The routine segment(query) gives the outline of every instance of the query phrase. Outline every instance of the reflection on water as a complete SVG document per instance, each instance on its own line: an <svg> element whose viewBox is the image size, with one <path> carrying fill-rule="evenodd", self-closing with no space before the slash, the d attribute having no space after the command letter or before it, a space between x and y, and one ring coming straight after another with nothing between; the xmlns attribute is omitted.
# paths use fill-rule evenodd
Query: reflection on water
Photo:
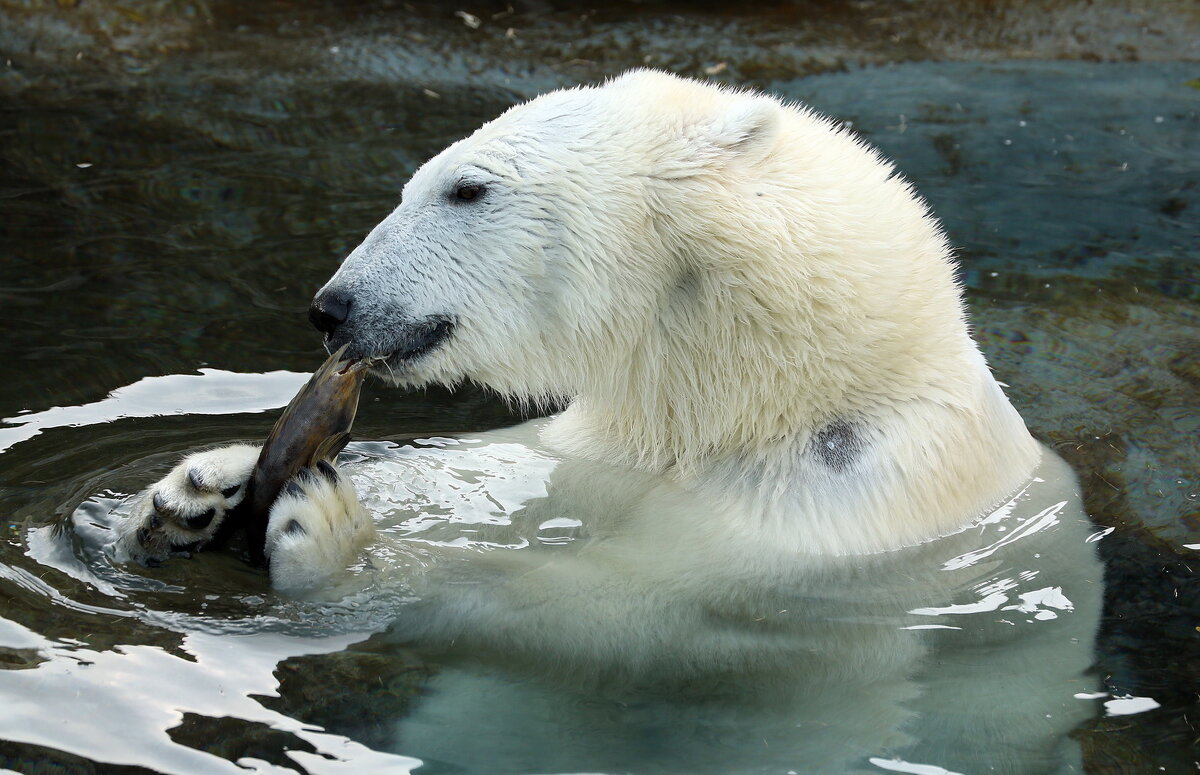
<svg viewBox="0 0 1200 775"><path fill-rule="evenodd" d="M105 399L81 406L55 407L39 412L26 412L0 421L16 427L0 428L0 452L49 428L100 424L130 417L152 417L176 414L225 414L263 411L284 406L308 378L308 375L282 371L263 374L240 374L211 369L200 369L200 375L172 375L144 378L133 384L113 391Z"/></svg>
<svg viewBox="0 0 1200 775"><path fill-rule="evenodd" d="M765 22L687 15L677 23L631 14L624 26L597 21L571 45L583 64L566 64L521 7L513 20L482 15L478 31L427 7L403 24L364 5L322 15L321 4L282 3L262 17L212 2L187 33L138 48L135 17L79 3L98 19L100 49L66 26L26 25L28 3L15 3L18 25L1 16L0 289L7 338L0 370L0 601L0 768L77 772L408 772L414 759L469 760L495 739L462 735L461 751L441 733L507 718L578 739L578 720L594 725L597 762L622 749L641 761L662 761L661 739L714 724L653 697L547 695L540 685L508 681L461 655L412 654L382 632L412 590L362 571L376 585L332 605L279 600L257 573L217 553L143 574L110 565L102 550L109 519L188 448L265 436L274 414L321 352L303 317L307 301L338 260L393 204L402 181L421 160L525 94L651 55L688 73L756 82L851 121L919 185L959 246L978 339L1033 430L1078 468L1094 527L1072 526L1049 496L983 523L978 543L926 559L929 574L964 574L954 591L905 604L891 622L898 643L941 649L992 626L1069 642L1097 606L1049 557L1013 556L1044 540L1100 550L1108 580L1096 675L1063 690L1064 709L1088 719L1075 735L1093 772L1190 771L1197 667L1200 393L1197 267L1200 122L1191 18L1160 24L1141 11L1113 41L1135 44L1148 62L921 62L861 69L844 63L906 61L956 49L879 11L852 50L797 49L786 12ZM405 395L368 388L355 430L360 439L422 438L413 448L359 441L347 455L365 499L381 512L408 510L385 528L380 550L416 562L423 542L499 551L572 551L589 533L584 518L508 520L514 505L542 498L554 462L517 448L473 445L474 433L515 419L505 407L473 390ZM932 672L878 687L880 707L949 725L990 716L1000 727L1043 735L1059 721L1034 722L1016 684L1000 703L982 692L1028 673L1017 648L965 657L975 692L950 701ZM855 765L867 771L932 772L946 753L897 739L865 752ZM862 739L839 711L864 699L848 689L825 705L800 707L788 734ZM778 749L776 719L748 716L732 728L744 743L758 730ZM765 747L715 753L678 743L707 763L735 754L750 762L773 762ZM1040 31L1016 44L1052 57L1063 53ZM828 589L832 606L877 604ZM1026 35L1030 19L1012 18L1011 35ZM1102 9L1066 13L1071 24ZM795 72L845 69L804 79ZM505 703L520 695L525 717Z"/></svg>
<svg viewBox="0 0 1200 775"><path fill-rule="evenodd" d="M284 658L340 651L366 635L296 638L266 632L247 635L192 633L182 639L176 655L154 646L131 645L99 652L77 645L45 642L38 647L40 663L25 670L0 671L0 688L7 700L3 734L11 739L76 753L96 761L142 766L158 772L195 773L293 772L247 756L230 762L179 742L182 722L191 714L215 719L229 717L290 734L296 741L288 755L310 773L375 772L406 772L417 763L409 758L375 752L339 735L328 734L263 706L252 695L276 695L278 682L272 673ZM353 760L352 770L338 763Z"/></svg>

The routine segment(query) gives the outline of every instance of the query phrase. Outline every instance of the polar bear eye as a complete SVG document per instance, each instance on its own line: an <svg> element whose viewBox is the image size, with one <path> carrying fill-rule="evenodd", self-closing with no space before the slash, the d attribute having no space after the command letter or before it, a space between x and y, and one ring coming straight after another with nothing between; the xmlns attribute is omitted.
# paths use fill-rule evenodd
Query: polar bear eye
<svg viewBox="0 0 1200 775"><path fill-rule="evenodd" d="M473 184L460 184L455 191L455 198L460 201L472 201L476 199L483 193L484 189L483 185Z"/></svg>

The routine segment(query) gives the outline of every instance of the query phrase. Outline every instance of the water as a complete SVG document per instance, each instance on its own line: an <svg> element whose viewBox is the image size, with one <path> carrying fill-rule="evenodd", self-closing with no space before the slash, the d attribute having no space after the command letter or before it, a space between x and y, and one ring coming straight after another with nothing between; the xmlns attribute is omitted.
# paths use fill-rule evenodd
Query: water
<svg viewBox="0 0 1200 775"><path fill-rule="evenodd" d="M1062 753L1064 735L1106 703L1153 702L1148 698L1114 700L1089 673L1103 576L1094 548L1101 533L1073 506L1074 480L1058 459L1049 456L1031 485L977 526L932 544L817 570L759 552L755 563L773 565L772 586L742 596L741 526L731 521L716 556L693 524L706 505L678 494L643 524L628 520L628 499L641 499L655 482L592 463L566 463L537 451L535 432L522 426L485 437L423 438L410 447L370 441L353 445L342 464L378 521L379 535L330 603L282 600L231 558L210 554L153 573L113 567L102 548L124 505L121 498L95 496L73 513L68 531L39 527L26 534L29 558L91 587L108 600L80 610L181 635L174 643L56 643L28 630L14 632L32 668L0 673L0 694L18 699L0 733L29 743L167 772L223 771L224 763L198 757L192 747L247 763L230 741L247 737L261 749L272 734L290 750L258 754L281 766L291 761L314 773L339 771L334 765L294 753L306 748L365 772L497 772L755 773L788 771L851 772L935 762L954 771L1046 772ZM722 594L707 597L697 619L685 579L699 555L707 558ZM504 593L541 602L495 615L484 605L495 573L516 576ZM57 720L86 717L87 735L63 737ZM645 579L606 584L612 569L641 568ZM51 596L35 579L13 572L11 582ZM576 493L600 489L580 512ZM452 621L456 610L475 624L462 629ZM943 750L944 740L970 742L956 751ZM639 644L636 632L654 632L654 640ZM622 627L604 625L619 610ZM359 648L375 656L360 667Z"/></svg>
<svg viewBox="0 0 1200 775"><path fill-rule="evenodd" d="M393 204L400 185L421 160L524 95L606 69L604 61L556 69L529 27L519 59L502 52L500 21L483 20L495 41L472 50L468 25L439 21L429 8L400 24L364 11L342 16L296 5L255 20L216 6L214 25L155 41L160 54L131 38L132 21L99 17L112 45L78 44L54 14L34 35L20 9L0 41L13 64L3 71L0 295L4 298L5 357L0 368L0 516L0 667L0 766L24 772L408 771L416 757L453 758L412 730L439 726L429 687L463 686L493 700L451 714L462 725L519 693L466 655L413 653L381 631L410 590L383 582L338 604L287 602L272 595L260 576L217 554L138 573L112 567L96 548L104 521L183 452L208 443L259 439L321 351L302 316L308 299L344 254ZM845 118L892 157L938 211L960 251L978 340L1033 431L1077 468L1092 525L1064 545L1099 550L1107 580L1101 612L1064 583L1009 590L1007 605L1021 605L1019 594L1062 585L1076 613L1038 620L1061 600L1044 595L1028 617L1048 632L1089 614L1101 616L1095 666L1071 707L1082 715L1074 733L1090 772L1193 771L1200 593L1195 574L1200 528L1197 241L1200 111L1193 52L1171 41L1185 21L1167 26L1156 62L953 62L899 62L802 78L784 77L768 30L720 42L725 71ZM515 414L478 392L399 394L368 386L355 432L360 440L453 436L512 423ZM549 708L551 720L586 719L616 735L623 719L646 731L638 762L671 772L652 741L710 721L672 717L654 697L623 718L618 696L599 694L555 707L529 687L522 708ZM476 486L467 502L428 503L388 528L396 541L477 539L491 513ZM577 46L624 44L658 56L682 39L724 27L705 17L636 26L595 28ZM370 488L400 454L387 444L355 446L360 489L373 504L396 503L396 494ZM868 771L952 760L899 741L886 753L857 760ZM577 527L537 523L521 534L530 543L570 550ZM398 44L410 34L427 36L424 50L446 53L437 69ZM849 723L833 706L803 718L814 726ZM772 737L771 718L752 718L739 731ZM527 499L537 482L517 483L499 501ZM972 672L975 697L988 697L988 675ZM775 757L738 748L735 754L767 766ZM1054 573L1024 556L1005 566ZM426 456L430 498L443 491ZM930 709L901 691L895 707ZM972 603L953 596L915 609ZM637 762L596 757L617 772ZM721 761L701 746L692 761Z"/></svg>

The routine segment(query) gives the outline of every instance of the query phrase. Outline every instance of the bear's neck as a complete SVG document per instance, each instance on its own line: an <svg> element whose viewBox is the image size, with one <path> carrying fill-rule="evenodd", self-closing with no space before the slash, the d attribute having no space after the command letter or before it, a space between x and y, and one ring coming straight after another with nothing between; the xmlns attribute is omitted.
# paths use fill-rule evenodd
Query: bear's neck
<svg viewBox="0 0 1200 775"><path fill-rule="evenodd" d="M863 553L919 542L959 528L964 515L977 515L1018 488L1036 464L1040 451L991 375L966 330L956 297L940 314L909 314L901 325L868 315L858 320L818 317L815 309L798 310L796 318L831 320L820 332L772 318L730 317L713 310L683 319L654 321L632 357L609 356L607 368L597 368L570 407L545 430L545 441L565 453L663 475L684 487L730 501L730 509L795 523L803 543L821 553ZM830 512L860 523L857 530L828 530ZM709 324L724 318L733 322L723 329ZM732 302L741 310L748 309L745 300Z"/></svg>
<svg viewBox="0 0 1200 775"><path fill-rule="evenodd" d="M977 401L979 352L967 333L961 298L944 264L905 288L898 283L863 284L846 262L831 261L812 277L799 278L777 271L783 260L771 262L744 262L722 271L684 272L639 314L629 309L624 334L580 344L574 401L568 413L572 425L588 438L588 455L652 472L701 470L716 458L753 455L782 441L811 433L834 421L888 411L905 412L904 404L927 401L970 409Z"/></svg>

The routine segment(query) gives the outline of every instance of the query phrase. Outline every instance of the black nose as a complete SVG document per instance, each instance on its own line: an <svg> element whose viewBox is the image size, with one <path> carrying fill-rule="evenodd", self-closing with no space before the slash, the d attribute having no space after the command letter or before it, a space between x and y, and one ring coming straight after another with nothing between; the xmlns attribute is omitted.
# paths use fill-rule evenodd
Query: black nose
<svg viewBox="0 0 1200 775"><path fill-rule="evenodd" d="M315 328L326 334L331 334L347 319L352 303L352 297L347 293L336 290L327 290L318 294L314 299L309 310L309 320Z"/></svg>

